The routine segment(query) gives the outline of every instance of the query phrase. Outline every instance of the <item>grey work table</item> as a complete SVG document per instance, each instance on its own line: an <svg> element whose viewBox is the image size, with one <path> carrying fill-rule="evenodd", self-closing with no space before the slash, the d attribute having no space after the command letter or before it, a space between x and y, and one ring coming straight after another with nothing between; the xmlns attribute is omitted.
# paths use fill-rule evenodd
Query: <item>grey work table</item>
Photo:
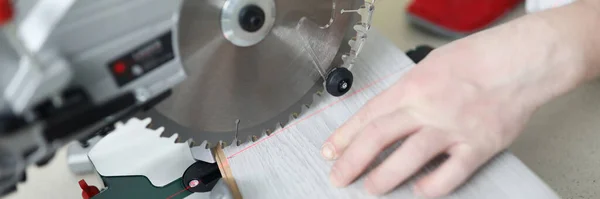
<svg viewBox="0 0 600 199"><path fill-rule="evenodd" d="M391 85L414 65L406 55L376 30L372 30L356 65L352 68L355 78L353 89L344 97L336 98L326 95L316 96L313 105L283 129L279 128L274 133L255 142L225 149L231 171L244 198L274 199L287 198L377 198L364 191L362 178L345 189L334 188L328 181L328 173L333 163L320 158L320 147L329 135L371 98ZM487 164L462 187L447 198L477 198L504 199L508 198L545 199L560 198L547 185L517 158L509 152L503 152ZM400 186L393 192L380 198L414 198L410 188L414 181L414 179ZM434 168L435 163L425 168L416 178ZM380 162L386 153L376 161Z"/></svg>

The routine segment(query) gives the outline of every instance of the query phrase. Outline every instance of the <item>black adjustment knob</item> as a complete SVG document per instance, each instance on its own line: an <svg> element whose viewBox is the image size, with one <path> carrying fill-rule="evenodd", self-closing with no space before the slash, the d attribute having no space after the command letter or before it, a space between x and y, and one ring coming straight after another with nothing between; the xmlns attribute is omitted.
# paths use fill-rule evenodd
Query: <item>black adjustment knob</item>
<svg viewBox="0 0 600 199"><path fill-rule="evenodd" d="M345 94L351 89L353 82L353 74L346 68L341 67L343 68L336 68L334 69L329 73L325 83L326 88L327 92L333 96L337 97L341 96Z"/></svg>
<svg viewBox="0 0 600 199"><path fill-rule="evenodd" d="M214 187L218 181L222 177L219 169L217 163L209 163L201 161L198 161L188 167L184 173L182 179L183 186L187 188L188 191L193 192L210 192Z"/></svg>
<svg viewBox="0 0 600 199"><path fill-rule="evenodd" d="M409 51L406 53L409 58L415 63L418 63L424 59L430 52L434 50L434 48L430 46L426 45L422 45L418 46L414 49Z"/></svg>
<svg viewBox="0 0 600 199"><path fill-rule="evenodd" d="M259 7L255 5L248 5L241 10L239 16L239 21L241 28L249 32L255 32L259 30L264 25L265 21L265 14L263 10Z"/></svg>

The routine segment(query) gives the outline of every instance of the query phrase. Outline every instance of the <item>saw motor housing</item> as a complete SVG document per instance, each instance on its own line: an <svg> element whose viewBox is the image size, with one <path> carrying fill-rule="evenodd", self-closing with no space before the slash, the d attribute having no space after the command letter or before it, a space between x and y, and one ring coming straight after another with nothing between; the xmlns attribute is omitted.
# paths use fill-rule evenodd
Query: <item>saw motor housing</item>
<svg viewBox="0 0 600 199"><path fill-rule="evenodd" d="M169 90L185 79L186 75L178 56L176 22L180 1L144 0L120 1L70 0L64 1L42 0L19 0L12 3L14 15L9 23L0 26L0 108L0 159L4 163L0 169L0 193L16 189L16 183L24 177L24 168L30 164L44 164L52 157L56 149L73 140L86 140L94 136L96 132L108 132L115 122L128 117L141 109L147 109L169 95Z"/></svg>

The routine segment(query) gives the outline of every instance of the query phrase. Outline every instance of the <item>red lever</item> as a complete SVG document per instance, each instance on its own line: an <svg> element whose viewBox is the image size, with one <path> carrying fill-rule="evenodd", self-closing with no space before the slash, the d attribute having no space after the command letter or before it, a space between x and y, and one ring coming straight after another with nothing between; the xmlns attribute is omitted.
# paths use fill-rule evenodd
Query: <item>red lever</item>
<svg viewBox="0 0 600 199"><path fill-rule="evenodd" d="M14 14L11 0L0 0L0 26L4 25L12 19Z"/></svg>
<svg viewBox="0 0 600 199"><path fill-rule="evenodd" d="M93 186L89 186L86 182L86 181L82 179L82 180L79 181L79 185L82 190L82 198L85 199L89 199L96 195L100 193L99 189L97 187Z"/></svg>

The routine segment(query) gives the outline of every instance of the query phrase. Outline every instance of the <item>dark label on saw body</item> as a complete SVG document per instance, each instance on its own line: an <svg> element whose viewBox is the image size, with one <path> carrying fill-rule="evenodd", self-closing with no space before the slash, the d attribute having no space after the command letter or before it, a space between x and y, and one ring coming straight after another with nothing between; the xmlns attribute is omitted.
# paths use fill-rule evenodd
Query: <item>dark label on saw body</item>
<svg viewBox="0 0 600 199"><path fill-rule="evenodd" d="M166 63L174 59L175 57L172 44L172 34L170 31L152 40L143 44L131 51L109 63L108 66L119 87L123 86L132 81L133 81Z"/></svg>

